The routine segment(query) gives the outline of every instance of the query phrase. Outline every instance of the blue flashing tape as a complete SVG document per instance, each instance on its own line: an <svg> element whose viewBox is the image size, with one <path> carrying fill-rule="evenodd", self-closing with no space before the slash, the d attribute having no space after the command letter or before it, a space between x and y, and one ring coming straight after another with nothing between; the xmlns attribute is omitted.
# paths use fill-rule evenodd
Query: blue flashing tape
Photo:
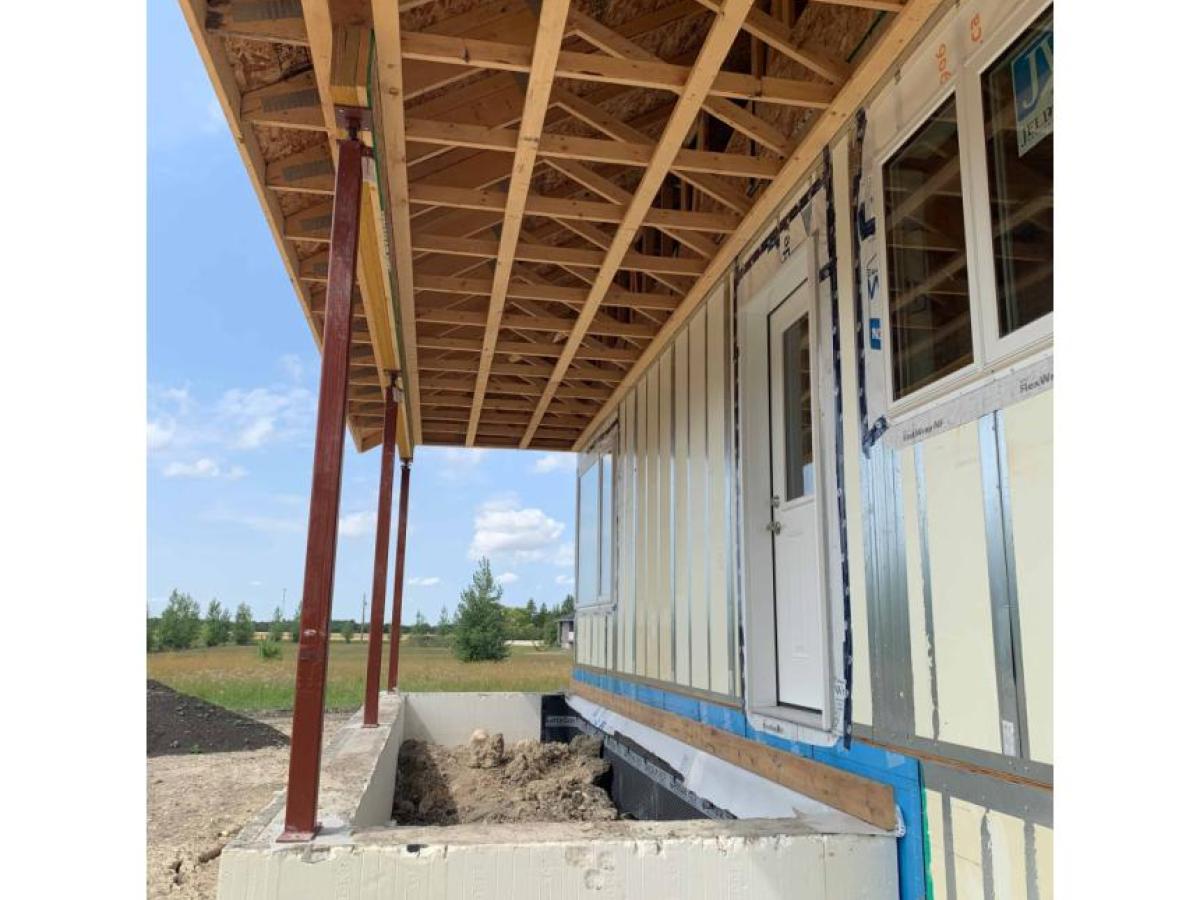
<svg viewBox="0 0 1200 900"><path fill-rule="evenodd" d="M821 747L803 742L788 740L750 727L742 711L612 676L604 676L574 667L573 677L582 682L675 714L716 727L785 752L808 758L891 786L904 824L904 835L897 840L900 893L900 900L926 900L926 893L922 774L919 760L858 741L853 742L849 748L841 744L830 747Z"/></svg>

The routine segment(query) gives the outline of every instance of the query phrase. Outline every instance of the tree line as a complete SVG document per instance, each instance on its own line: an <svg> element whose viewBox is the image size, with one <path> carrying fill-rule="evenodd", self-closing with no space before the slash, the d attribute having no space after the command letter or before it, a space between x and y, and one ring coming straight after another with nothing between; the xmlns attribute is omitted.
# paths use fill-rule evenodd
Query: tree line
<svg viewBox="0 0 1200 900"><path fill-rule="evenodd" d="M510 607L502 604L503 590L492 575L488 559L480 559L469 586L463 590L453 618L444 605L437 622L431 624L419 610L412 626L401 626L402 633L409 633L418 646L450 645L461 660L503 659L507 654L507 640L537 641L544 646L558 645L558 618L574 613L574 598L569 593L561 603L552 606L529 599L524 606ZM276 606L270 622L256 621L248 604L240 603L233 614L214 598L202 618L199 603L186 593L173 589L161 616L147 620L147 651L180 650L198 646L211 647L227 644L252 645L258 632L267 632L267 642L276 650L287 633L294 638L299 629L299 610L291 622L284 619L282 609ZM360 629L358 622L348 620L333 620L331 630L349 643Z"/></svg>

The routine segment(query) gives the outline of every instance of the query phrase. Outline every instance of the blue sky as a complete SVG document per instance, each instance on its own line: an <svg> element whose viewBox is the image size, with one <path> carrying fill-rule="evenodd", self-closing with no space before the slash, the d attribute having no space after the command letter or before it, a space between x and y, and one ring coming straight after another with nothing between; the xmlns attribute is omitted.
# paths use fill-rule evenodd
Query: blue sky
<svg viewBox="0 0 1200 900"><path fill-rule="evenodd" d="M148 5L148 606L157 614L173 587L190 593L203 605L214 596L231 608L244 600L264 619L285 596L291 613L300 599L319 358L248 178L180 12L173 3ZM406 573L405 623L419 610L435 621L443 604L452 612L477 556L487 554L505 585L505 602L516 605L530 598L553 605L573 589L573 455L424 448L417 449L413 466ZM363 593L370 591L380 450L358 454L347 439L333 616L358 618Z"/></svg>

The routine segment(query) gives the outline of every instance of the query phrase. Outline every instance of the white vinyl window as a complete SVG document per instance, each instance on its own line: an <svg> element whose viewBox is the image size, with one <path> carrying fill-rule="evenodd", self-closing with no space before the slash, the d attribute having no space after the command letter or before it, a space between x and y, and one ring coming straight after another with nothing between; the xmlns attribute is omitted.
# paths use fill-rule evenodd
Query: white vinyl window
<svg viewBox="0 0 1200 900"><path fill-rule="evenodd" d="M614 603L613 576L614 567L615 491L614 449L617 429L613 428L586 453L581 456L577 479L576 607L591 607Z"/></svg>
<svg viewBox="0 0 1200 900"><path fill-rule="evenodd" d="M986 41L925 107L929 111L895 139L882 155L878 175L883 191L884 276L887 294L886 341L888 397L893 417L1049 347L1053 332L1053 7L1049 6L1017 27L1007 27Z"/></svg>

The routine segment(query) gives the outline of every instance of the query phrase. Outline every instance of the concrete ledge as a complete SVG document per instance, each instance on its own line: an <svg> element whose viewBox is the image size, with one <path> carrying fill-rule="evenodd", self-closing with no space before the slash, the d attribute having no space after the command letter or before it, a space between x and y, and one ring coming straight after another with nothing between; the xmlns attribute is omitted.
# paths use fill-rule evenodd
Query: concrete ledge
<svg viewBox="0 0 1200 900"><path fill-rule="evenodd" d="M510 824L432 827L389 825L399 746L407 736L453 745L465 741L476 726L504 733L507 741L541 737L541 694L508 693L381 694L379 728L362 729L361 710L338 731L324 753L320 791L321 832L306 844L281 844L284 796L282 792L226 846L221 858L218 891L219 900L317 900L348 897L357 900L448 900L452 898L567 898L589 896L654 900L669 898L799 898L803 900L877 900L898 897L895 837L868 833L834 833L811 818Z"/></svg>
<svg viewBox="0 0 1200 900"><path fill-rule="evenodd" d="M571 898L589 896L643 900L698 897L809 900L878 900L898 897L895 840L889 836L816 834L805 825L787 820L746 820L736 821L570 823L368 829L355 833L352 844L291 846L271 854L236 848L222 860L220 897L275 899L353 897L359 900L442 900L446 898Z"/></svg>

